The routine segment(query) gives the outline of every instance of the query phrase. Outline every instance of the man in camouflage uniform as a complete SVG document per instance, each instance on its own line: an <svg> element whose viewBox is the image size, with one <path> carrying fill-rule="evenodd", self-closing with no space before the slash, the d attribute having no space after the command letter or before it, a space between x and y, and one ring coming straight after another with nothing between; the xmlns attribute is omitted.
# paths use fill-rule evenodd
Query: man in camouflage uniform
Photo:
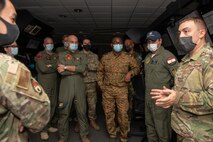
<svg viewBox="0 0 213 142"><path fill-rule="evenodd" d="M53 127L51 127L52 118L53 118L57 104L57 62L57 54L52 51L54 47L53 39L49 37L46 37L44 40L43 47L44 45L44 50L38 53L35 58L36 65L36 69L38 74L38 81L44 89L47 94L49 98L51 103L51 107L50 120L48 124L45 129L41 132L41 139L43 140L47 140L49 137L47 131L52 132L52 133L58 131L58 129Z"/></svg>
<svg viewBox="0 0 213 142"><path fill-rule="evenodd" d="M172 127L177 134L178 142L213 142L213 50L209 43L206 43L206 36L207 30L205 24L203 20L199 18L194 18L188 17L180 22L179 29L179 40L181 47L179 47L181 51L187 53L180 64L175 77L175 82L174 91L166 88L162 89L153 89L151 93L153 95L153 99L156 99L156 105L162 107L167 108L173 105L172 118Z"/></svg>
<svg viewBox="0 0 213 142"><path fill-rule="evenodd" d="M96 90L97 78L97 70L99 62L98 60L98 56L92 52L90 51L91 47L91 41L88 39L84 39L83 42L83 46L82 44L83 50L81 51L87 58L88 63L87 66L87 72L84 80L86 87L86 92L88 108L88 117L90 121L90 125L96 130L99 130L100 128L97 123L96 120L97 117L96 112L97 94Z"/></svg>
<svg viewBox="0 0 213 142"><path fill-rule="evenodd" d="M37 132L41 130L46 125L49 120L50 110L50 102L47 96L44 91L41 87L31 75L30 71L28 70L26 66L21 63L13 58L9 56L4 54L0 54L0 142L27 142L28 140L27 129L32 132ZM0 3L0 46L8 45L14 42L17 38L19 34L19 30L14 20L16 16L15 8L9 0L1 0Z"/></svg>
<svg viewBox="0 0 213 142"><path fill-rule="evenodd" d="M73 35L69 35L68 38L67 42L69 46L67 51L60 53L59 54L58 67L58 71L62 76L60 87L59 100L59 142L64 142L68 140L69 130L69 123L68 118L69 120L70 111L72 106L72 102L76 103L75 104L76 111L78 120L80 127L80 135L82 142L89 142L89 140L87 136L89 132L88 131L88 123L86 113L87 110L86 105L85 85L84 80L84 74L86 70L87 62L87 60L84 54L80 53L78 50L78 39L77 37Z"/></svg>
<svg viewBox="0 0 213 142"><path fill-rule="evenodd" d="M165 86L170 89L173 85L173 79L178 66L178 62L176 58L172 53L167 50L166 51L162 45L161 47L162 41L161 36L159 32L155 31L152 31L147 34L146 40L147 42L147 47L150 51L150 52L147 56L146 55L144 67L145 65L145 122L147 130L147 137L149 142L170 142L171 140L171 133L172 131L170 121L171 123L171 108L167 108L167 109L155 106L155 102L151 99L150 91L154 88L159 88L159 89Z"/></svg>
<svg viewBox="0 0 213 142"><path fill-rule="evenodd" d="M105 115L107 130L111 139L115 139L117 134L116 135L115 116L115 109L117 106L118 114L118 121L120 129L120 141L123 142L127 142L128 140L127 136L128 124L128 117L127 112L129 107L128 98L128 86L130 81L132 77L139 73L139 67L136 60L132 57L128 56L125 52L122 51L123 45L122 39L118 37L112 38L112 42L111 46L113 47L113 51L103 56L99 65L98 70L98 83L102 91L103 107Z"/></svg>
<svg viewBox="0 0 213 142"><path fill-rule="evenodd" d="M136 51L135 53L134 46L135 45L133 40L129 39L126 39L124 42L125 51L127 52L127 56L128 55L131 57L135 58L140 68L142 60L142 59ZM128 88L129 96L128 94L129 105L128 116L129 122L128 122L129 124L128 129L129 127L128 131L130 131L130 127L132 114L133 100L133 96L135 95L135 91L134 89L132 79L131 81Z"/></svg>

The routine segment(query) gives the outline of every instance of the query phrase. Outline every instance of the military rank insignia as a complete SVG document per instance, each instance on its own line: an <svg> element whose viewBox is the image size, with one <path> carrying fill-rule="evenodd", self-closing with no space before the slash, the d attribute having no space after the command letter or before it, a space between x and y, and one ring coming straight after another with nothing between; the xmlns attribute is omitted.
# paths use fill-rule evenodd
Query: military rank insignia
<svg viewBox="0 0 213 142"><path fill-rule="evenodd" d="M33 88L37 93L41 94L42 92L42 90L40 86L36 80L32 79L31 78L31 83Z"/></svg>
<svg viewBox="0 0 213 142"><path fill-rule="evenodd" d="M79 57L75 57L75 60L78 61L81 59Z"/></svg>
<svg viewBox="0 0 213 142"><path fill-rule="evenodd" d="M65 60L71 60L72 58L72 56L68 54L68 56L67 54L65 58L67 59Z"/></svg>
<svg viewBox="0 0 213 142"><path fill-rule="evenodd" d="M39 55L38 53L36 57L39 59L43 59L41 58L43 57L41 53L39 53Z"/></svg>
<svg viewBox="0 0 213 142"><path fill-rule="evenodd" d="M176 63L176 59L173 57L168 57L167 59L167 63L170 65L172 65Z"/></svg>

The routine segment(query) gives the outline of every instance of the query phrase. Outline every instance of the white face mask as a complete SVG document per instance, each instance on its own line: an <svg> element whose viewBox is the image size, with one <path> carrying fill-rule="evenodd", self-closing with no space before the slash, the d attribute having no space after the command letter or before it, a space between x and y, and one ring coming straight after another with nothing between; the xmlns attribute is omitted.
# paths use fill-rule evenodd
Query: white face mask
<svg viewBox="0 0 213 142"><path fill-rule="evenodd" d="M147 47L151 52L155 52L157 49L158 48L156 43L152 43L154 44L148 44Z"/></svg>

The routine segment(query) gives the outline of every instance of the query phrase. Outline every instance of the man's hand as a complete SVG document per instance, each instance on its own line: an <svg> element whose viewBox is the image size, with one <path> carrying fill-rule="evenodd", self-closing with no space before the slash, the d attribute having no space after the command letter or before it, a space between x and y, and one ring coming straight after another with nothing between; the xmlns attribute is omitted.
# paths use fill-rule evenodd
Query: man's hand
<svg viewBox="0 0 213 142"><path fill-rule="evenodd" d="M67 70L74 72L75 72L76 68L76 66L69 66L68 65Z"/></svg>
<svg viewBox="0 0 213 142"><path fill-rule="evenodd" d="M58 64L57 71L60 73L64 72L64 67L66 66L62 64Z"/></svg>
<svg viewBox="0 0 213 142"><path fill-rule="evenodd" d="M152 89L150 93L152 95L152 99L156 99L156 106L162 107L164 108L168 108L173 105L176 99L177 95L175 91L167 88L164 85L163 89Z"/></svg>
<svg viewBox="0 0 213 142"><path fill-rule="evenodd" d="M22 123L23 122L19 122L19 124L18 128L20 133L22 133L24 131L24 127Z"/></svg>
<svg viewBox="0 0 213 142"><path fill-rule="evenodd" d="M125 82L130 82L131 78L131 74L132 73L128 72L125 77Z"/></svg>

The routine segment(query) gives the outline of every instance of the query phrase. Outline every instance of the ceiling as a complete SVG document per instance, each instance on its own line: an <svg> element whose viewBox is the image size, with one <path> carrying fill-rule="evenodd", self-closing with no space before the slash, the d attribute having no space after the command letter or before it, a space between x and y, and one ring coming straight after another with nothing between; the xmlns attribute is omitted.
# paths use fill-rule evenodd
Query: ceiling
<svg viewBox="0 0 213 142"><path fill-rule="evenodd" d="M165 11L168 4L176 0L11 0L17 9L25 9L29 11L34 17L47 24L54 28L54 33L55 37L70 33L83 34L113 34L113 32L122 33L132 28L146 28L152 23ZM74 9L82 9L82 12L78 13L74 12Z"/></svg>

